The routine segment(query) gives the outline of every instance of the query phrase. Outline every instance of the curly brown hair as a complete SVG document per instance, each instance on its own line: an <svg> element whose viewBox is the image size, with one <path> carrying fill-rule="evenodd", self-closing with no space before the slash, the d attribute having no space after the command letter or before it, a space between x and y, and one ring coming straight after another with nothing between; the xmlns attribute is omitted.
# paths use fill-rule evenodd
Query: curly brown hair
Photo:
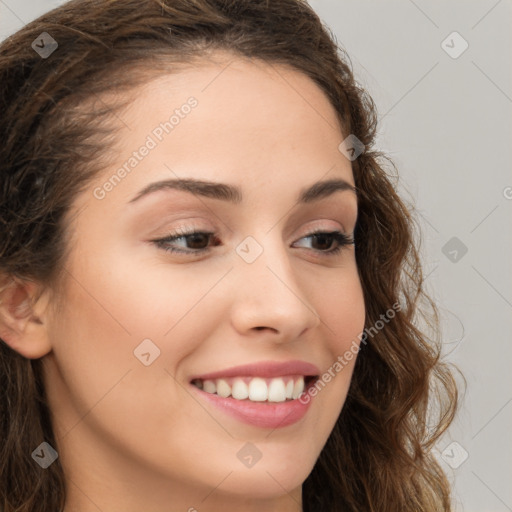
<svg viewBox="0 0 512 512"><path fill-rule="evenodd" d="M305 0L73 0L30 23L0 44L0 196L0 291L4 293L15 280L39 282L56 291L69 249L67 213L75 198L105 166L108 159L108 137L113 136L111 121L122 103L105 100L111 92L128 91L151 78L202 57L211 50L222 50L272 64L288 65L311 78L331 100L345 134L354 134L367 149L351 163L358 195L358 218L355 232L356 256L366 307L365 327L374 326L382 312L398 301L402 306L395 317L366 342L357 360L346 402L334 428L313 469L303 485L303 511L366 511L451 511L449 482L430 451L452 420L457 408L457 387L450 367L440 359L440 340L417 327L420 318L437 334L438 317L436 307L425 291L418 249L417 226L411 205L406 205L396 192L396 184L388 169L393 163L373 147L377 122L376 108L370 96L356 83L349 58ZM45 440L56 446L42 378L42 360L24 358L0 339L0 509L4 512L33 512L62 511L66 498L65 474L58 460L45 470L34 464L27 450ZM58 42L58 48L47 60L40 57L30 45L44 30ZM435 419L427 418L432 410L437 410Z"/></svg>

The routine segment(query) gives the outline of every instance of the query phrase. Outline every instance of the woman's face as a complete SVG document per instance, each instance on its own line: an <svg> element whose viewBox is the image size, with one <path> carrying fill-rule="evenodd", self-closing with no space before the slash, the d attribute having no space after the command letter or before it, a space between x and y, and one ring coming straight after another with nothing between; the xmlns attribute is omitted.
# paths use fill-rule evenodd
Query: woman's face
<svg viewBox="0 0 512 512"><path fill-rule="evenodd" d="M44 357L46 386L54 418L59 456L70 482L70 499L87 511L93 501L101 510L170 510L215 510L221 502L280 503L280 510L296 510L301 499L300 486L314 466L344 404L355 359L336 372L333 365L360 338L366 312L353 247L335 235L311 236L316 232L353 234L357 217L357 196L342 183L354 184L350 161L337 149L343 139L332 105L310 78L288 68L232 58L207 62L153 81L138 90L135 103L119 115L119 144L109 149L116 160L74 203L70 218L73 238L60 310L46 323L53 350ZM309 401L289 398L300 394L302 380L330 371L331 377ZM317 186L330 179L340 182L333 188ZM162 181L168 186L147 188Z"/></svg>

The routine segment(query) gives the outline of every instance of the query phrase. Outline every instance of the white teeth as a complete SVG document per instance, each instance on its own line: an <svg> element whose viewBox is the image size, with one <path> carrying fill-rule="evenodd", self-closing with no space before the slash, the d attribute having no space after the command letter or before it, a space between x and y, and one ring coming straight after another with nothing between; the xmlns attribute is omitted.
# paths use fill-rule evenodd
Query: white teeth
<svg viewBox="0 0 512 512"><path fill-rule="evenodd" d="M209 380L205 380L203 383L203 389L205 392L212 393L216 393L217 387L216 389L216 385L213 381Z"/></svg>
<svg viewBox="0 0 512 512"><path fill-rule="evenodd" d="M231 394L231 388L229 384L224 380L219 378L216 382L217 394L222 397L225 398L229 397Z"/></svg>
<svg viewBox="0 0 512 512"><path fill-rule="evenodd" d="M285 385L283 379L278 378L271 380L268 390L268 402L284 402L286 399L286 392Z"/></svg>
<svg viewBox="0 0 512 512"><path fill-rule="evenodd" d="M304 378L302 377L295 381L292 396L293 399L297 399L304 390Z"/></svg>
<svg viewBox="0 0 512 512"><path fill-rule="evenodd" d="M280 403L292 399L297 399L305 389L304 376L299 377L289 378L285 384L286 378L265 379L258 377L251 378L248 382L248 378L236 378L232 380L221 379L211 380L197 380L194 384L200 389L211 394L216 394L223 398L231 397L237 400L244 400L248 399L255 402L269 402Z"/></svg>
<svg viewBox="0 0 512 512"><path fill-rule="evenodd" d="M287 383L286 388L286 398L288 399L292 399L293 392L294 386L294 382L291 378Z"/></svg>
<svg viewBox="0 0 512 512"><path fill-rule="evenodd" d="M253 378L249 385L249 399L252 401L266 401L268 398L268 388L266 383L264 379L260 378Z"/></svg>
<svg viewBox="0 0 512 512"><path fill-rule="evenodd" d="M249 396L249 390L247 384L241 379L238 378L234 380L232 388L232 397L238 400L244 400L248 398Z"/></svg>

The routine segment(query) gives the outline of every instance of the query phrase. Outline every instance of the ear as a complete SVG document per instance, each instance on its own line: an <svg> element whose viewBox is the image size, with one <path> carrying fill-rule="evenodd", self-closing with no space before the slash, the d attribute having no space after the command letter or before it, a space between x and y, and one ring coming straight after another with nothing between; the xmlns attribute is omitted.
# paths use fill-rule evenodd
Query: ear
<svg viewBox="0 0 512 512"><path fill-rule="evenodd" d="M0 289L0 339L17 352L28 359L39 359L51 351L51 346L47 330L48 322L46 317L49 301L49 294L43 291L42 287L35 282L22 280L14 277L10 277L4 280L3 285Z"/></svg>

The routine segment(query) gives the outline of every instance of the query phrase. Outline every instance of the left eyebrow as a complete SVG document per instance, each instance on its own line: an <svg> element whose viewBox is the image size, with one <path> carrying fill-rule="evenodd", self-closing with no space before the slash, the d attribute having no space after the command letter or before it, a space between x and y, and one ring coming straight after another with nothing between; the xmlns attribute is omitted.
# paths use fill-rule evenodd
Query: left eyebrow
<svg viewBox="0 0 512 512"><path fill-rule="evenodd" d="M173 179L155 182L148 185L140 191L130 200L128 204L135 202L144 196L160 190L167 190L171 189L184 191L201 196L230 202L234 204L240 203L244 197L241 190L238 186L215 182L199 180L191 178L185 178L183 179ZM353 193L357 196L357 189L345 180L341 179L333 179L331 180L319 181L300 191L298 199L298 203L310 203L327 197L339 191L349 191Z"/></svg>

